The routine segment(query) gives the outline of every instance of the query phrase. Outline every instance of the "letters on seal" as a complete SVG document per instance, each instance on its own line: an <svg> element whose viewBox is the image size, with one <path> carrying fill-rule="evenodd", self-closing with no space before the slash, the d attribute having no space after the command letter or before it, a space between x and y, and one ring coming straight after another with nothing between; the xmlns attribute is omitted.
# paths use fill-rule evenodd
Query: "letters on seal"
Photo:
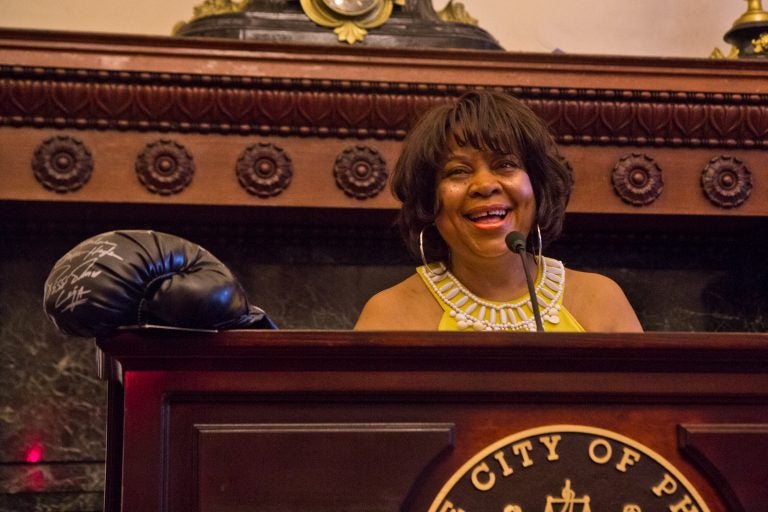
<svg viewBox="0 0 768 512"><path fill-rule="evenodd" d="M661 510L673 512L710 512L696 490L672 464L649 448L631 439L611 431L578 425L552 425L524 431L507 437L482 450L457 471L443 487L431 505L429 512L592 512L647 512Z"/></svg>

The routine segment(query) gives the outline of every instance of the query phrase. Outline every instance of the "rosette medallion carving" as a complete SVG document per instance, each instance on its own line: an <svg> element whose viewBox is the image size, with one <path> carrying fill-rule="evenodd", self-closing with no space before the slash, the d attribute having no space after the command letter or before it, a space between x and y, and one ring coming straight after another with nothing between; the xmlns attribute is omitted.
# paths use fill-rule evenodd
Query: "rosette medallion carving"
<svg viewBox="0 0 768 512"><path fill-rule="evenodd" d="M612 172L612 180L614 189L623 201L636 206L642 206L650 204L662 194L663 186L662 171L654 159L645 154L633 153L619 159Z"/></svg>
<svg viewBox="0 0 768 512"><path fill-rule="evenodd" d="M44 140L38 147L34 153L32 167L36 178L45 188L60 193L74 192L79 189L89 180L93 170L93 161L90 150L79 140L69 136L59 135Z"/></svg>
<svg viewBox="0 0 768 512"><path fill-rule="evenodd" d="M752 186L751 173L739 158L724 156L712 158L702 172L701 181L702 189L709 200L718 207L725 208L730 208L738 206L747 200L751 194Z"/></svg>
<svg viewBox="0 0 768 512"><path fill-rule="evenodd" d="M363 145L358 145L346 149L337 157L334 167L334 177L338 186L346 195L362 200L375 197L384 189L388 175L385 161L377 150Z"/></svg>
<svg viewBox="0 0 768 512"><path fill-rule="evenodd" d="M273 197L283 192L290 185L293 174L293 166L290 156L280 147L274 144L260 142L249 147L242 153L236 164L236 172L240 185L250 193L263 198Z"/></svg>
<svg viewBox="0 0 768 512"><path fill-rule="evenodd" d="M167 195L179 193L191 183L195 170L193 158L183 145L171 140L159 140L146 145L136 160L135 169L140 182L151 192L163 195Z"/></svg>

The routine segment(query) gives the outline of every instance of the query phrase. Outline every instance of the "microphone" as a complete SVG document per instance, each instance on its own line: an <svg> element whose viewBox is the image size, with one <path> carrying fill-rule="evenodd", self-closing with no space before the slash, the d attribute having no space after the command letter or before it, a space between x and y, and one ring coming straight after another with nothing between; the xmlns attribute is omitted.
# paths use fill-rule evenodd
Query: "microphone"
<svg viewBox="0 0 768 512"><path fill-rule="evenodd" d="M530 298L536 324L536 328L537 332L544 332L544 330L539 309L538 300L535 292L534 283L528 271L527 263L525 255L525 238L523 234L516 231L511 231L505 238L505 242L507 246L511 251L520 255L522 263Z"/></svg>

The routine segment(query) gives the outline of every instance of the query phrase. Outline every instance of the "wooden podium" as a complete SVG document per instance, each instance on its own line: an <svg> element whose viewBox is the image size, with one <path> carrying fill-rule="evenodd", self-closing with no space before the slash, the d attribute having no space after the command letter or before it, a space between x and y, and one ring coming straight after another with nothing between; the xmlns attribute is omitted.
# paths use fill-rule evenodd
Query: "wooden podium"
<svg viewBox="0 0 768 512"><path fill-rule="evenodd" d="M106 511L393 511L464 510L441 497L463 466L483 499L496 481L528 487L524 474L549 473L567 464L565 449L554 456L554 446L514 444L514 450L488 449L523 432L562 431L563 448L572 428L593 434L585 464L623 479L651 455L697 490L700 507L660 489L655 510L766 511L768 500L768 334L665 333L623 334L584 334L292 331L193 332L164 329L135 329L98 341L102 376L109 380L109 397ZM590 485L589 470L571 472L561 498L548 496L548 502L559 502ZM532 510L511 503L498 511ZM630 502L623 511L651 510ZM483 451L496 466L479 462ZM598 496L592 496L592 511L599 511ZM465 512L495 507L467 507Z"/></svg>

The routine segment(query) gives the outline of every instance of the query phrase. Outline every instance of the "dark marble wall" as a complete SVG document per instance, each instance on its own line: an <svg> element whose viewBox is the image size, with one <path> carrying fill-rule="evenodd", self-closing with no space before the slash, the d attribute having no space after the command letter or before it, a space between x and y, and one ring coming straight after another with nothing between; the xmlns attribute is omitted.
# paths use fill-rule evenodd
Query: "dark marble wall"
<svg viewBox="0 0 768 512"><path fill-rule="evenodd" d="M132 225L99 223L91 219L80 223L26 223L7 219L0 224L3 248L0 254L0 511L54 510L101 511L103 476L106 384L97 378L93 340L68 338L58 334L41 309L43 283L54 262L77 242L103 231L122 228L149 228L173 233L203 245L233 270L243 283L252 302L264 308L282 329L346 329L352 326L363 303L371 294L408 276L415 265L394 233L381 225L343 228L211 225L192 224L178 225L144 222ZM621 283L646 330L685 331L768 331L768 274L765 263L768 252L768 225L757 229L705 235L660 235L656 233L615 233L608 230L571 231L546 252L572 267L605 273Z"/></svg>
<svg viewBox="0 0 768 512"><path fill-rule="evenodd" d="M65 337L58 334L43 313L41 287L53 262L70 246L71 239L39 233L20 233L6 230L2 233L3 249L0 258L0 448L0 511L101 510L103 479L105 408L106 385L96 377L95 352L92 341Z"/></svg>

